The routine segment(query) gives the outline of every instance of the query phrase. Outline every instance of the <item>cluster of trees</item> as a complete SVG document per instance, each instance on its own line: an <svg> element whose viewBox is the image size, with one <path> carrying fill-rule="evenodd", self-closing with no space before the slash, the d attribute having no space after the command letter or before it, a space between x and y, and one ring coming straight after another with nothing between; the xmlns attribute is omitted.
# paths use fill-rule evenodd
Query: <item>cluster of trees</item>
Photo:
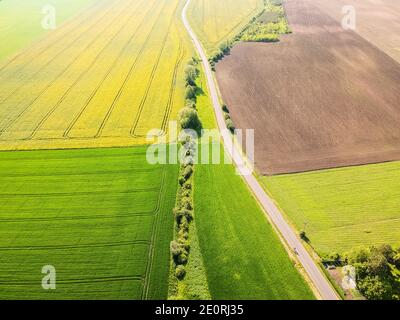
<svg viewBox="0 0 400 320"><path fill-rule="evenodd" d="M235 129L234 124L231 118L229 110L227 106L227 105L224 104L222 107L222 108L224 115L225 121L227 128L232 132L230 133L234 133Z"/></svg>
<svg viewBox="0 0 400 320"><path fill-rule="evenodd" d="M337 253L333 254L328 258L334 261L338 265L352 265L356 270L357 289L366 299L375 300L400 300L400 248L396 249L389 245L382 245L377 247L373 246L367 248L365 247L355 249L342 256Z"/></svg>
<svg viewBox="0 0 400 320"><path fill-rule="evenodd" d="M185 150L185 158L180 168L179 185L177 196L177 203L173 211L176 229L174 240L170 243L170 250L173 260L175 277L179 280L183 280L186 275L186 267L190 252L190 243L189 234L190 224L193 219L193 192L192 184L194 169L195 143L190 135L186 135L186 139L182 142L182 146ZM198 94L200 90L197 86L196 81L200 74L197 59L192 58L187 65L185 69L185 81L186 85L185 98L185 107L180 111L179 116L180 125L182 129L201 130L201 123L197 111L196 103Z"/></svg>
<svg viewBox="0 0 400 320"><path fill-rule="evenodd" d="M279 18L276 22L272 22L266 23L256 22L250 25L243 33L241 39L242 41L265 42L275 42L279 41L279 34L286 34L291 33L291 31L285 17L284 16Z"/></svg>
<svg viewBox="0 0 400 320"><path fill-rule="evenodd" d="M251 20L232 40L233 41L227 41L221 44L218 50L209 57L209 62L213 71L215 71L215 65L225 56L229 54L231 49L235 43L239 41L256 42L274 42L279 41L279 35L291 33L291 31L285 17L284 9L281 0L264 0L264 10L254 17ZM267 12L277 14L278 20L265 23L260 17Z"/></svg>
<svg viewBox="0 0 400 320"><path fill-rule="evenodd" d="M197 100L197 96L201 90L197 85L196 81L200 74L198 67L197 69L198 62L196 58L192 58L185 69L185 81L186 85L185 96L185 107L180 111L179 116L179 121L182 129L187 129L200 130L202 126L198 114L196 104Z"/></svg>
<svg viewBox="0 0 400 320"><path fill-rule="evenodd" d="M223 43L222 43L217 51L208 59L212 70L215 71L215 66L219 61L223 59L223 57L229 54L232 47L235 41L233 42L227 41Z"/></svg>

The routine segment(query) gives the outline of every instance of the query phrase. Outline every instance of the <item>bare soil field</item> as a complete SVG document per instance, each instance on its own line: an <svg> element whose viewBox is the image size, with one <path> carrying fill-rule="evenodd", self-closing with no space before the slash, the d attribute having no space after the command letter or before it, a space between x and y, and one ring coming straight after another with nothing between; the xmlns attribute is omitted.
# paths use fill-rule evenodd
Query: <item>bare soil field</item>
<svg viewBox="0 0 400 320"><path fill-rule="evenodd" d="M256 43L240 43L217 67L217 77L223 98L229 107L236 128L254 128L256 166L261 173L268 175L297 172L336 167L388 161L400 159L400 64L353 31L344 31L339 22L319 9L310 0L287 0L285 6L293 34L282 37L280 42L272 44Z"/></svg>
<svg viewBox="0 0 400 320"><path fill-rule="evenodd" d="M355 31L367 40L374 44L397 61L400 62L400 1L395 0L313 0L314 4L323 11L339 21L343 20L342 8L349 5L354 7L356 14L356 27Z"/></svg>

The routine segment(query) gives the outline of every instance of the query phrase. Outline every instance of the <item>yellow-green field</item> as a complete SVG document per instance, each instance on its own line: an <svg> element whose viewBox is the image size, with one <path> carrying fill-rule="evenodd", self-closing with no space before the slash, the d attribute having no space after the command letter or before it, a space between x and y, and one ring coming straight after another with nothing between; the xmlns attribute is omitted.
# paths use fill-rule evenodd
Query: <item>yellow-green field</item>
<svg viewBox="0 0 400 320"><path fill-rule="evenodd" d="M261 11L264 5L262 0L198 0L192 2L191 6L188 10L188 18L193 28L203 45L206 51L210 54L216 50L223 41L229 40L237 34L251 19L254 16Z"/></svg>
<svg viewBox="0 0 400 320"><path fill-rule="evenodd" d="M298 230L305 229L312 246L321 254L328 254L334 252L345 252L355 247L366 245L377 245L386 243L398 246L400 242L400 162L378 164L320 171L261 178L266 186Z"/></svg>
<svg viewBox="0 0 400 320"><path fill-rule="evenodd" d="M73 16L79 14L82 10L87 9L99 0L10 0L2 0L0 3L0 43L3 43L0 47L0 62L8 58L18 51L24 48L35 41L50 34L53 30L43 28L42 23L45 16L43 12L48 6L52 6L55 10L55 20L56 26L61 26Z"/></svg>
<svg viewBox="0 0 400 320"><path fill-rule="evenodd" d="M185 63L191 55L191 48L181 24L180 13L185 0L110 0L97 2L40 41L0 65L0 149L72 148L79 147L120 146L144 143L146 135L150 129L166 130L168 121L176 117L178 109L182 108L184 93L183 70Z"/></svg>

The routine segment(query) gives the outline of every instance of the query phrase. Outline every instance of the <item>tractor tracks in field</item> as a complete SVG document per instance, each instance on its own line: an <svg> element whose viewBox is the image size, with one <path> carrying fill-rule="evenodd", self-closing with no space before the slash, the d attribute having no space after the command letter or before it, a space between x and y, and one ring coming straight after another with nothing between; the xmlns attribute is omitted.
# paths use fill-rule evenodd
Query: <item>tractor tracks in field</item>
<svg viewBox="0 0 400 320"><path fill-rule="evenodd" d="M103 130L107 123L115 107L121 96L126 85L132 76L134 70L143 53L145 48L153 33L157 25L159 17L158 17L155 22L147 38L144 45L141 49L134 63L131 67L118 92L113 101L111 106L101 124L99 129L94 138L99 138L102 134ZM153 80L166 44L171 27L173 19L172 18L162 42L161 48L159 52L155 63L152 70L149 81L146 87L146 90L139 107L136 118L139 118L146 100ZM160 15L163 11L161 9Z"/></svg>
<svg viewBox="0 0 400 320"><path fill-rule="evenodd" d="M31 140L36 134L40 129L45 122L46 122L62 103L72 90L80 81L87 73L94 66L95 66L99 59L103 54L109 47L118 36L120 31L125 27L125 24L121 24L121 26L115 33L112 37L105 45L96 55L92 62L82 71L78 77L68 89L64 93L58 101L48 112L42 119L39 123L33 130L31 134L23 140ZM132 13L128 18L127 24L129 24L131 20L135 15L138 11L140 7L144 2L141 2L135 9ZM116 20L119 18L117 16Z"/></svg>
<svg viewBox="0 0 400 320"><path fill-rule="evenodd" d="M140 24L127 42L126 44L113 63L107 70L107 72L95 89L90 95L86 101L83 107L64 132L63 137L65 139L83 139L81 138L71 137L70 134L74 127L86 110L89 105L100 89L103 84L109 76L117 64L119 59L129 46L140 30L146 21L149 14L152 13L158 2L154 2L151 8L143 18ZM162 13L162 8L160 12L144 42L130 69L133 69L136 65L139 58L138 58L144 50L151 35L156 25L158 20ZM89 138L95 138L93 137L86 137Z"/></svg>
<svg viewBox="0 0 400 320"><path fill-rule="evenodd" d="M0 130L0 136L6 131L18 120L25 114L36 101L46 93L48 89L52 87L55 82L59 79L69 70L71 66L79 60L80 54L88 49L102 36L103 31L113 24L119 17L118 14L115 18L110 21L110 23L103 25L103 27L96 37L93 38L70 63L68 63L66 67L49 83L47 85L34 99L34 100L29 103L23 110L18 113L17 117L16 117L2 128ZM2 141L7 141L7 139L0 139ZM124 10L122 8L121 12Z"/></svg>

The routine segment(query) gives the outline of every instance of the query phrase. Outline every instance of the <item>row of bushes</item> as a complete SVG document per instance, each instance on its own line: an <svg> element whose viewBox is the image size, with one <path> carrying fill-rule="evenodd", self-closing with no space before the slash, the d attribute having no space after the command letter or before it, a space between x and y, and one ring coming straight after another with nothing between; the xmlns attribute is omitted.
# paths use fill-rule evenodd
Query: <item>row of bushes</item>
<svg viewBox="0 0 400 320"><path fill-rule="evenodd" d="M188 262L190 251L190 243L189 234L190 224L193 219L193 189L192 184L193 180L194 168L193 160L195 149L192 147L194 143L193 138L187 135L186 140L182 142L182 148L185 148L186 154L185 160L180 169L179 184L176 207L173 210L175 221L176 230L174 239L170 245L170 249L173 261L175 277L179 280L183 280L186 275L186 265ZM201 123L197 112L197 108L196 104L198 95L201 91L196 82L200 74L198 67L198 59L192 58L187 65L185 69L185 82L186 86L185 97L185 105L179 114L179 121L182 129L201 130Z"/></svg>
<svg viewBox="0 0 400 320"><path fill-rule="evenodd" d="M175 275L178 280L182 280L186 274L185 266L188 261L190 250L189 232L190 224L193 219L193 212L192 177L194 172L193 163L188 163L186 164L182 164L180 172L179 183L179 187L176 206L173 210L176 228L175 239L170 243L170 248L175 270Z"/></svg>
<svg viewBox="0 0 400 320"><path fill-rule="evenodd" d="M227 128L232 132L230 133L234 133L235 129L235 127L230 115L230 113L228 107L224 104L222 107L222 108L224 115L225 121Z"/></svg>
<svg viewBox="0 0 400 320"><path fill-rule="evenodd" d="M200 130L202 126L198 115L196 103L197 103L197 97L202 90L197 86L196 81L200 74L198 67L198 59L192 58L185 69L185 83L186 87L185 94L185 104L184 108L180 111L179 115L179 119L180 125L182 129L187 129Z"/></svg>

